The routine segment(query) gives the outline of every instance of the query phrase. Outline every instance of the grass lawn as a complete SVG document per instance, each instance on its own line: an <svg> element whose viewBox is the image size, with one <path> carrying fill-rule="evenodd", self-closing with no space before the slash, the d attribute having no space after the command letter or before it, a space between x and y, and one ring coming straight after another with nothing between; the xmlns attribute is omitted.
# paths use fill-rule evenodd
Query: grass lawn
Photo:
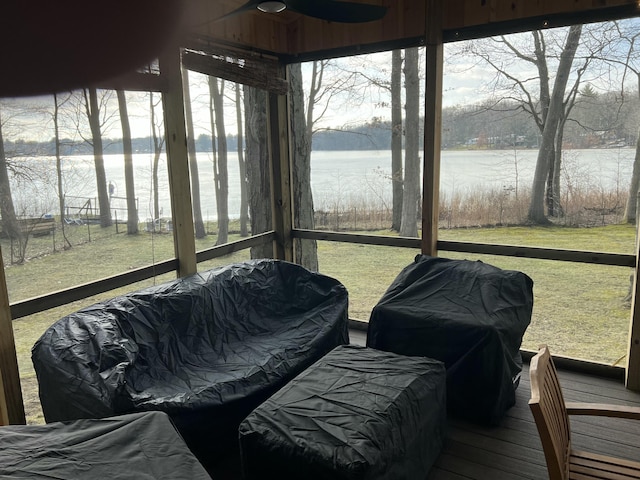
<svg viewBox="0 0 640 480"><path fill-rule="evenodd" d="M523 344L524 348L535 349L539 343L548 343L555 353L607 363L625 362L630 313L629 305L623 301L629 287L630 270L626 268L491 256L465 255L441 251L441 257L478 259L502 268L521 270L534 280L534 315ZM90 241L66 250L40 256L21 265L9 266L7 256L8 244L2 243L11 302L79 284L173 257L173 235L143 233L133 236L115 233L115 229L93 228ZM320 271L343 281L350 294L350 317L367 320L372 308L401 269L410 263L419 251L410 249L329 242L318 242ZM635 231L633 226L608 226L592 228L540 227L517 227L447 230L441 232L441 239L563 248L623 253L634 253ZM153 280L13 321L26 411L30 424L43 422L37 395L37 384L30 358L31 347L49 325L66 314L106 298L152 284ZM247 259L250 252L245 251L199 265L200 270ZM215 244L215 234L196 242L199 250ZM32 247L37 249L39 241L50 246L51 238L32 239ZM158 283L175 277L172 273L154 280ZM376 233L388 235L388 230Z"/></svg>
<svg viewBox="0 0 640 480"><path fill-rule="evenodd" d="M555 354L612 364L625 364L630 316L630 304L623 302L629 290L631 269L625 268L543 260L535 260L497 256L464 254L442 251L440 255L447 258L480 260L502 268L522 271L534 280L534 309L532 321L523 341L523 348L536 350L540 343L548 343ZM350 317L367 321L372 308L401 269L412 261L418 250L400 248L320 242L319 247L320 270L341 280L350 292ZM595 228L529 227L479 228L440 231L440 238L451 240L625 253L634 253L635 231L634 226L615 225Z"/></svg>

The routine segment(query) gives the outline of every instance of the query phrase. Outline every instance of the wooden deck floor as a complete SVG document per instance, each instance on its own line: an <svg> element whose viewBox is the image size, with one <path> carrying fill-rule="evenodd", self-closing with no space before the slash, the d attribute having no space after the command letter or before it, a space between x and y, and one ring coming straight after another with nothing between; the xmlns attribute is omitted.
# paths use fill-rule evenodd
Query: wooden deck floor
<svg viewBox="0 0 640 480"><path fill-rule="evenodd" d="M528 365L525 366L518 391L516 405L509 410L501 425L494 427L483 427L449 417L447 438L441 454L426 480L539 480L548 479L545 462L535 424L528 406L530 393ZM577 417L572 420L573 441L576 448L601 452L607 454L640 460L640 422L615 419ZM640 394L627 391L619 381L564 371L559 371L566 401L576 401L640 405ZM213 473L216 480L223 479L234 480L241 477L227 470ZM363 332L351 332L352 343L364 344L365 336Z"/></svg>
<svg viewBox="0 0 640 480"><path fill-rule="evenodd" d="M530 391L528 365L525 365L517 394L516 405L509 410L502 423L497 427L483 427L452 418L448 421L448 433L443 450L427 480L548 480L544 457L537 430L528 406ZM595 451L640 461L640 423L626 420L588 417L575 417L571 419L573 444L577 448ZM559 370L565 401L573 401L640 405L640 394L628 391L619 381ZM366 340L365 332L351 331L351 343L364 344Z"/></svg>
<svg viewBox="0 0 640 480"><path fill-rule="evenodd" d="M537 430L528 406L530 392L528 365L524 366L522 381L517 391L516 405L510 409L500 426L493 428L481 427L450 418L448 435L443 451L427 480L490 479L494 480L548 479L545 462ZM640 460L640 422L614 419L575 417L571 419L573 447ZM640 394L627 391L622 384L614 380L591 377L581 374L559 371L566 401L580 401L640 405Z"/></svg>

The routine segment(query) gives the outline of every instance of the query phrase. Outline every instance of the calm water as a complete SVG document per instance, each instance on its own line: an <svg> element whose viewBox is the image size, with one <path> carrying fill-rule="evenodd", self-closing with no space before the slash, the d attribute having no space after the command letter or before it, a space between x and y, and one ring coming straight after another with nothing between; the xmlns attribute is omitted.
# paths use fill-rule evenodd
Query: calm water
<svg viewBox="0 0 640 480"><path fill-rule="evenodd" d="M380 208L390 205L391 198L390 151L319 151L312 154L312 187L316 209L330 210L362 206ZM441 190L444 195L481 188L530 188L537 154L534 150L501 151L442 151ZM563 184L595 189L628 189L635 149L603 149L599 150L573 150L565 153L562 177ZM39 159L28 161L33 170L32 179L15 179L14 184L14 200L19 214L39 215L57 211L55 165L53 159ZM71 157L64 160L64 189L68 197L96 197L95 177L92 157ZM134 172L141 221L151 216L152 195L151 190L152 156L144 154L134 155ZM216 215L212 162L208 153L199 153L198 159L201 193L202 214L205 218L214 219ZM124 168L122 155L105 156L106 179L115 185L114 197L125 196ZM239 178L237 156L234 152L229 152L229 200L230 216L239 215ZM170 208L166 160L162 157L160 168L160 204L163 216L170 216ZM112 203L112 209L125 208L125 202L116 198ZM80 203L86 200L68 198L68 204ZM118 215L124 215L123 209Z"/></svg>

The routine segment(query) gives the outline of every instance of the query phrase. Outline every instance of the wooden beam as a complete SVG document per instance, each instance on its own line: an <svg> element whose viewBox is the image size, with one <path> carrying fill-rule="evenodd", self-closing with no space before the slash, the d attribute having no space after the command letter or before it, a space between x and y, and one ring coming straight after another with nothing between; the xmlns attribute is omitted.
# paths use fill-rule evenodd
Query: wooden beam
<svg viewBox="0 0 640 480"><path fill-rule="evenodd" d="M216 246L197 252L197 257L198 263L227 255L256 246L261 246L269 243L273 244L275 236L273 231L269 231L261 234L253 235L247 238L221 245Z"/></svg>
<svg viewBox="0 0 640 480"><path fill-rule="evenodd" d="M2 388L0 391L0 405L6 405L7 419L10 424L25 424L25 414L20 381L12 323L6 280L4 269L4 265L0 250L0 372L2 376Z"/></svg>
<svg viewBox="0 0 640 480"><path fill-rule="evenodd" d="M287 96L270 93L268 97L268 130L272 188L273 228L275 233L274 250L274 257L293 262L292 216L292 204L290 158L289 138L288 103Z"/></svg>
<svg viewBox="0 0 640 480"><path fill-rule="evenodd" d="M419 250L420 246L420 239L416 238L377 235L357 234L328 231L323 231L303 229L295 229L291 232L294 238L307 239L321 241L327 241L349 243L353 243L363 245L372 245L394 247L414 248Z"/></svg>
<svg viewBox="0 0 640 480"><path fill-rule="evenodd" d="M180 52L178 47L167 49L160 58L160 69L167 82L167 90L162 93L169 182L173 224L174 244L175 254L178 261L178 277L194 274L197 270L194 228L187 145L187 136L185 122L185 115Z"/></svg>
<svg viewBox="0 0 640 480"><path fill-rule="evenodd" d="M114 90L134 91L153 92L161 92L166 90L166 82L163 76L156 74L148 73L132 72L117 77L101 81L96 84L96 88Z"/></svg>
<svg viewBox="0 0 640 480"><path fill-rule="evenodd" d="M595 377L600 377L613 379L621 383L624 381L624 375L625 369L621 367L612 365L557 355L552 355L554 363L557 369L562 370L570 371ZM539 352L522 349L520 351L522 358L525 363L529 363L532 357Z"/></svg>
<svg viewBox="0 0 640 480"><path fill-rule="evenodd" d="M560 26L587 21L601 21L616 18L624 18L638 14L638 0L540 0L534 2L530 0L491 0L479 1L457 0L448 0L444 9L444 29L448 30L481 28L493 26L499 30L504 30L505 26L511 26L513 31L523 31L522 27L528 29Z"/></svg>
<svg viewBox="0 0 640 480"><path fill-rule="evenodd" d="M478 254L507 256L521 258L540 259L613 266L632 267L635 265L635 256L626 254L558 249L553 248L490 244L454 241L437 241L439 251L447 251Z"/></svg>
<svg viewBox="0 0 640 480"><path fill-rule="evenodd" d="M276 57L287 63L405 48L414 44L415 39L424 38L428 30L424 20L429 1L405 0L376 0L389 8L384 18L376 22L352 23L328 22L287 11L277 15L264 15L257 12L249 12L218 22L206 22L206 17L213 18L220 16L220 5L200 0L193 23L200 26L192 29L191 36L234 48L239 48ZM633 17L640 14L638 0L441 0L443 13L442 22L445 42L547 28Z"/></svg>
<svg viewBox="0 0 640 480"><path fill-rule="evenodd" d="M107 277L43 295L29 298L11 304L11 312L13 320L20 318L91 297L155 277L177 270L177 259L170 259L150 265L127 271L123 273Z"/></svg>
<svg viewBox="0 0 640 480"><path fill-rule="evenodd" d="M626 387L632 390L640 391L640 307L639 303L640 285L638 274L640 266L640 235L636 235L636 260L633 278L632 298L629 339L626 375Z"/></svg>
<svg viewBox="0 0 640 480"><path fill-rule="evenodd" d="M190 50L183 51L182 60L185 68L202 74L216 77L279 94L286 94L288 90L288 84L286 80L281 74L282 70L276 59L252 56L247 52L220 47L220 51L213 53Z"/></svg>
<svg viewBox="0 0 640 480"><path fill-rule="evenodd" d="M442 101L443 63L443 47L442 38L443 2L439 0L428 0L426 15L426 71L425 94L424 137L423 197L422 206L422 253L433 256L437 255L437 238L439 203L440 164Z"/></svg>
<svg viewBox="0 0 640 480"><path fill-rule="evenodd" d="M635 263L635 255L601 252L580 251L550 248L517 246L513 245L487 244L472 242L448 241L437 241L438 251L469 253L480 255L486 255L507 256L519 258L552 260L556 261L625 267L633 267ZM421 248L421 240L416 238L376 235L358 234L302 229L292 229L292 237L322 241L327 241L396 247Z"/></svg>

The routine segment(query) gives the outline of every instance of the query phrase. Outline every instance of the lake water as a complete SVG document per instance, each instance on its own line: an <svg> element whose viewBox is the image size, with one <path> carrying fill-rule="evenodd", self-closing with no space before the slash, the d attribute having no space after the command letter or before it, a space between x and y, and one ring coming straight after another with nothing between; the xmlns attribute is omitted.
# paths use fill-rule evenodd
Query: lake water
<svg viewBox="0 0 640 480"><path fill-rule="evenodd" d="M391 205L390 151L317 151L312 154L311 182L316 210L330 210L361 206L379 208ZM456 151L444 150L442 154L441 173L441 191L443 195L462 193L476 189L530 188L537 155L536 150ZM635 153L635 149L592 149L565 151L562 176L564 184L608 190L619 188L625 191L628 187ZM56 211L55 163L52 158L29 160L35 173L31 180L19 179L14 180L14 196L17 212L33 215ZM63 164L66 196L96 198L96 193L93 157L66 157ZM151 189L152 155L136 154L134 158L134 174L141 221L151 216L153 202ZM216 213L211 154L198 153L198 166L200 179L202 214L207 219L215 219ZM124 164L122 155L106 155L105 162L107 180L115 185L114 197L125 197ZM237 153L229 152L229 212L232 217L239 216L239 179ZM160 206L162 216L170 216L170 207L166 161L163 156L160 167ZM112 203L112 208L124 209L125 202L116 198ZM70 197L68 203L81 202ZM124 210L117 214L124 215Z"/></svg>

